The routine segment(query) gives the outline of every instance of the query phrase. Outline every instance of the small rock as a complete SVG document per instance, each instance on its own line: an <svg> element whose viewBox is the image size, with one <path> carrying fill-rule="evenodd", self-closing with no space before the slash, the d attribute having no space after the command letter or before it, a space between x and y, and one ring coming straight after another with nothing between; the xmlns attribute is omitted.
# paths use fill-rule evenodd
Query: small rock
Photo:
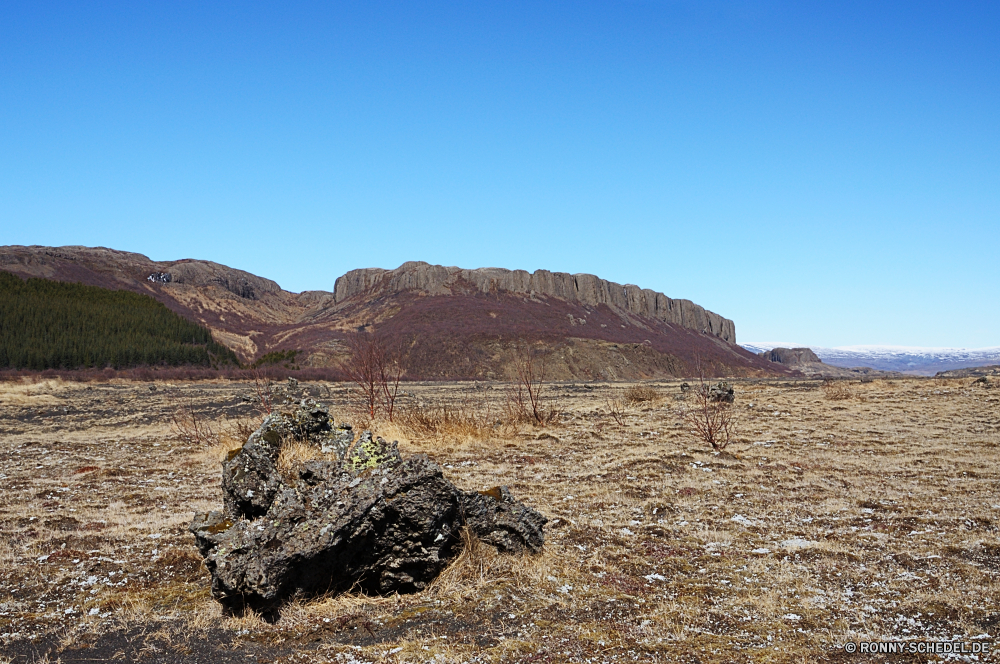
<svg viewBox="0 0 1000 664"><path fill-rule="evenodd" d="M707 387L707 395L710 401L721 403L733 403L735 399L734 389L727 381L723 381L711 386Z"/></svg>

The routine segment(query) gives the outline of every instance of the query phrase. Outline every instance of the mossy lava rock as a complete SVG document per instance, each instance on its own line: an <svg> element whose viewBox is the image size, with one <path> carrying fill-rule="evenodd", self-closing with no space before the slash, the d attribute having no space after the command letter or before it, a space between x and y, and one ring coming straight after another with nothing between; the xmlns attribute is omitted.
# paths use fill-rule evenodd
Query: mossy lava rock
<svg viewBox="0 0 1000 664"><path fill-rule="evenodd" d="M342 446L298 468L293 478L280 476L276 463L283 437L292 429L273 415L223 465L224 511L197 514L190 526L212 578L212 595L233 613L249 607L270 614L287 598L358 589L371 594L405 593L423 590L462 549L461 527L467 526L484 541L507 553L538 552L543 545L545 517L514 499L505 486L483 493L461 491L443 476L442 469L423 454L402 459L396 445L365 432L350 450Z"/></svg>

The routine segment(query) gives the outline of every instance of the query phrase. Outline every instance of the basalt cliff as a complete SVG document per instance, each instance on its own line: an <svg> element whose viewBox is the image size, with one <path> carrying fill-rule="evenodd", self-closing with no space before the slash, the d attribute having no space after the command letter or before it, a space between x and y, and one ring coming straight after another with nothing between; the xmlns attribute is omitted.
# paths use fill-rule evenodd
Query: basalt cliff
<svg viewBox="0 0 1000 664"><path fill-rule="evenodd" d="M432 265L422 262L408 262L394 270L372 268L353 270L336 280L334 292L335 302L342 302L358 297L414 291L430 295L449 295L475 293L494 296L504 293L528 297L555 298L592 309L603 305L614 311L631 314L706 333L735 344L735 323L686 300L669 298L663 294L633 285L622 285L604 280L589 274L572 274L539 270L533 272L495 268L465 269Z"/></svg>
<svg viewBox="0 0 1000 664"><path fill-rule="evenodd" d="M375 333L402 350L407 376L412 379L506 379L514 356L528 346L544 358L547 379L608 380L704 375L777 375L790 373L789 368L767 361L736 345L735 323L692 302L630 285L620 285L591 275L487 268L469 270L411 261L393 270L371 268L352 270L336 280L333 291L287 292L274 281L212 262L196 260L153 261L143 255L104 248L72 247L0 246L0 269L25 277L39 277L135 291L152 296L174 311L211 329L215 337L248 361L273 351L299 350L299 366L334 367L347 354L345 339L353 333Z"/></svg>

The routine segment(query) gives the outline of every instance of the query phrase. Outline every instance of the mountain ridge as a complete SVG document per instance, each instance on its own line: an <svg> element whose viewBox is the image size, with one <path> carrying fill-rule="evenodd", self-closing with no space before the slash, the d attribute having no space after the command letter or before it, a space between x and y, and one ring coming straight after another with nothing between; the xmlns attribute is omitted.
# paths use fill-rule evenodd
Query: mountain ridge
<svg viewBox="0 0 1000 664"><path fill-rule="evenodd" d="M648 289L606 281L595 276L485 268L466 270L411 261L393 270L370 268L349 271L335 282L334 291L287 292L272 280L206 260L153 261L144 255L105 248L0 246L0 269L18 274L134 291L154 296L170 309L211 329L216 338L248 361L275 350L303 350L300 363L308 367L333 367L347 354L346 338L359 330L376 331L405 350L409 378L462 379L505 378L516 346L525 344L549 358L549 379L626 379L698 375L793 375L787 369L771 365L729 341L735 338L735 323L688 300L672 299Z"/></svg>
<svg viewBox="0 0 1000 664"><path fill-rule="evenodd" d="M424 262L410 261L393 270L366 268L351 270L336 280L334 291L335 302L340 303L358 295L385 289L394 292L414 290L436 295L452 295L456 286L469 284L483 293L507 292L526 295L539 294L557 297L567 301L593 306L605 305L711 334L727 341L736 343L735 323L686 299L673 299L650 289L643 289L633 284L617 284L586 273L570 274L539 269L534 272L496 268L466 269L433 265Z"/></svg>

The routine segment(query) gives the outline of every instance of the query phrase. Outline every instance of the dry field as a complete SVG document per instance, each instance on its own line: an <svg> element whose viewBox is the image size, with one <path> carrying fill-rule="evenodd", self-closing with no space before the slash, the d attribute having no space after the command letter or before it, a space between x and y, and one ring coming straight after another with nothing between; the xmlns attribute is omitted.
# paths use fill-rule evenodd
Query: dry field
<svg viewBox="0 0 1000 664"><path fill-rule="evenodd" d="M402 453L426 452L464 489L504 485L548 516L546 552L534 557L506 557L473 542L432 588L418 595L383 597L340 596L295 602L272 625L253 615L225 618L208 594L208 578L186 527L193 513L220 506L219 460L236 443L238 422L255 416L246 385L234 383L0 383L0 662L148 661L153 662L808 662L883 661L867 655L845 653L841 645L856 641L952 639L993 644L1000 627L1000 392L963 380L915 379L856 383L735 382L740 439L719 456L685 432L679 411L692 405L675 383L648 384L626 399L626 385L546 385L546 404L561 413L548 425L491 426L481 409L498 407L503 391L470 384L407 384L408 422L380 425L379 433L400 440ZM182 407L213 423L217 445L179 440L170 417ZM332 384L306 384L299 389L345 414L345 389ZM936 656L885 656L884 661L938 661ZM954 661L999 661L992 655Z"/></svg>

